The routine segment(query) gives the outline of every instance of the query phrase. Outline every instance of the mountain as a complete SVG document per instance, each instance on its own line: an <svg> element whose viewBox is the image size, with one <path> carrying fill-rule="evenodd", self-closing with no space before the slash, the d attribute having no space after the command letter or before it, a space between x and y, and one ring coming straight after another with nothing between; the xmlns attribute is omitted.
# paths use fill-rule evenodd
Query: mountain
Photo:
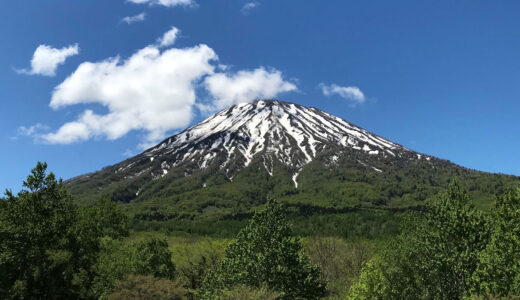
<svg viewBox="0 0 520 300"><path fill-rule="evenodd" d="M485 173L467 169L441 159L415 152L363 129L347 121L317 109L275 100L261 100L255 102L238 104L223 110L200 123L166 139L157 145L136 156L102 170L70 179L65 183L80 202L88 203L100 196L108 196L114 200L127 203L138 219L149 220L163 220L208 218L223 218L249 212L253 208L264 203L267 197L275 197L293 206L334 210L377 207L397 209L420 206L426 198L436 193L456 176L483 207L490 204L493 194L518 182L518 177Z"/></svg>

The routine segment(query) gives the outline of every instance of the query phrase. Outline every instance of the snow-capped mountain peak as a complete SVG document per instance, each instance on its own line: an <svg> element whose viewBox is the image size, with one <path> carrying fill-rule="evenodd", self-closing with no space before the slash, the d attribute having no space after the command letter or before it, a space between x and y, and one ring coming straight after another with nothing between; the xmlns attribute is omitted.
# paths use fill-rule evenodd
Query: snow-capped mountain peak
<svg viewBox="0 0 520 300"><path fill-rule="evenodd" d="M190 128L165 140L142 154L151 162L157 159L162 160L161 169L156 175L165 175L170 168L188 161L195 162L200 168L204 168L218 161L221 169L225 169L232 161L235 165L234 170L248 166L255 157L261 154L267 171L272 173L272 160L276 160L294 170L296 177L298 171L312 160L329 145L334 145L365 152L371 155L384 155L399 156L404 152L411 152L410 150L377 136L342 119L317 109L275 100L260 100L250 103L242 103L223 110ZM230 179L234 174L229 174Z"/></svg>

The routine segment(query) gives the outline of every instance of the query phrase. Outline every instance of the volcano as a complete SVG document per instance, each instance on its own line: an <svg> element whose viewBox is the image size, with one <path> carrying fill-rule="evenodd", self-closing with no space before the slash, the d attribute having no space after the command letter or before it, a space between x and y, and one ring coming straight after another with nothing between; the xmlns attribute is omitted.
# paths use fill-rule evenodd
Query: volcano
<svg viewBox="0 0 520 300"><path fill-rule="evenodd" d="M66 184L79 201L89 202L100 196L146 208L157 214L178 217L184 213L191 217L217 211L224 214L236 214L261 204L269 197L276 197L291 203L308 204L334 208L383 206L400 208L420 205L428 197L436 193L454 177L458 177L477 198L487 202L498 189L518 181L517 177L492 174L467 169L445 160L419 153L367 131L347 121L318 109L276 100L260 100L235 105L216 113L200 123L168 138L138 155L104 169L67 180ZM496 186L488 187L492 181Z"/></svg>

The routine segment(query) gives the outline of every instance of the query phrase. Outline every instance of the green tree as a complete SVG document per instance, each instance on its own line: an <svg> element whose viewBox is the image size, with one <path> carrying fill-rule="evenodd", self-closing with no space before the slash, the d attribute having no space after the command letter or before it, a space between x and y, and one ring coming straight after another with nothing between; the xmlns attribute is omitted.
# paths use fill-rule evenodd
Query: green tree
<svg viewBox="0 0 520 300"><path fill-rule="evenodd" d="M147 237L136 245L135 260L135 273L142 275L152 275L159 278L163 278L174 279L176 272L175 264L172 261L172 254L168 248L168 244L166 240L162 240L160 239Z"/></svg>
<svg viewBox="0 0 520 300"><path fill-rule="evenodd" d="M385 249L375 256L363 266L362 271L357 282L351 287L348 299L425 299L423 285L425 281L420 276L422 275L416 269L419 262L419 258L414 256L414 247L410 239L401 236L395 241L391 241L386 245Z"/></svg>
<svg viewBox="0 0 520 300"><path fill-rule="evenodd" d="M91 298L97 295L93 290L93 285L98 274L95 268L103 249L102 238L121 238L128 235L127 218L116 205L103 198L92 207L78 207L73 204L71 195L67 191L61 181L56 179L53 173L47 173L47 164L38 162L36 166L23 184L25 188L16 195L6 191L6 197L0 200L0 298L5 299L29 298L34 299L56 299Z"/></svg>
<svg viewBox="0 0 520 300"><path fill-rule="evenodd" d="M410 220L408 230L404 233L381 254L365 266L359 281L351 290L351 297L361 299L459 299L469 294L472 281L472 276L477 267L479 254L486 246L489 239L489 228L487 218L471 204L467 195L456 182L452 182L446 191L442 192L427 203L427 209L424 215Z"/></svg>
<svg viewBox="0 0 520 300"><path fill-rule="evenodd" d="M116 281L123 279L126 275L135 273L134 264L135 266L135 247L132 245L128 245L125 241L115 240L109 237L105 237L101 239L100 246L100 250L95 263L92 268L94 273L92 285L90 292L89 297L94 298L99 298L108 295L112 289Z"/></svg>
<svg viewBox="0 0 520 300"><path fill-rule="evenodd" d="M478 255L486 246L489 240L489 227L488 220L482 212L478 210L472 205L466 192L459 186L456 181L448 186L447 191L442 193L428 204L428 209L425 226L416 231L416 236L412 235L412 245L419 245L414 253L419 259L418 273L425 274L423 285L427 296L445 299L459 299L469 292L472 276L478 264Z"/></svg>
<svg viewBox="0 0 520 300"><path fill-rule="evenodd" d="M256 214L245 228L239 232L236 238L228 247L219 269L215 274L209 276L204 285L204 297L213 298L223 290L229 290L238 284L256 288L266 287L280 293L280 299L317 299L325 294L325 286L320 280L320 274L319 269L311 264L309 258L302 250L302 245L297 238L292 237L292 231L286 219L287 213L281 205L272 200L267 203L265 210Z"/></svg>
<svg viewBox="0 0 520 300"><path fill-rule="evenodd" d="M515 190L507 192L496 200L495 206L492 212L492 231L490 240L485 249L480 253L478 267L473 276L474 284L474 293L482 295L496 295L501 296L520 295L520 187Z"/></svg>
<svg viewBox="0 0 520 300"><path fill-rule="evenodd" d="M98 238L107 236L116 239L127 237L129 234L129 229L128 218L122 209L120 209L118 205L107 197L101 197L92 207L84 207L80 209L81 213L82 229L89 230L92 234Z"/></svg>
<svg viewBox="0 0 520 300"><path fill-rule="evenodd" d="M171 258L171 252L169 251L167 242L163 240L148 237L141 241L134 243L130 243L121 240L113 239L107 236L102 239L101 244L101 250L94 266L95 276L91 294L95 298L103 297L109 294L118 280L122 280L130 274L147 276L148 275L158 278L171 279L175 277L176 270Z"/></svg>
<svg viewBox="0 0 520 300"><path fill-rule="evenodd" d="M6 190L6 198L1 200L0 225L0 298L6 299L13 298L29 298L48 299L71 298L74 294L73 278L80 268L80 263L75 255L78 249L75 234L75 226L78 216L76 209L72 202L71 197L63 186L61 180L57 181L53 173L46 174L47 164L38 162L36 166L23 184L25 188L16 195Z"/></svg>
<svg viewBox="0 0 520 300"><path fill-rule="evenodd" d="M75 257L80 261L83 268L76 276L74 281L79 293L83 297L92 297L97 298L103 291L99 291L99 279L109 275L99 273L99 262L111 255L106 251L114 248L113 244L117 244L119 240L129 235L128 224L128 219L122 210L113 202L107 198L101 198L92 207L78 207L79 217L76 225L75 234L77 243L76 247L78 250ZM109 270L110 274L116 273L114 270Z"/></svg>

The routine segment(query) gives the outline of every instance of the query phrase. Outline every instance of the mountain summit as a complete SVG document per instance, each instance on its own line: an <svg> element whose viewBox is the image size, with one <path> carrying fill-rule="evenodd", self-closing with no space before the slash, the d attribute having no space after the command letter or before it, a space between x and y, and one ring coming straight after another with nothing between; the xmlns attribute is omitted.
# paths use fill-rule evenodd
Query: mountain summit
<svg viewBox="0 0 520 300"><path fill-rule="evenodd" d="M410 156L413 152L401 146L384 139L337 117L317 109L275 100L261 100L250 103L242 103L223 110L200 123L184 131L169 138L138 156L138 160L120 167L120 171L131 169L135 164L146 167L152 178L166 175L171 169L186 163L192 166L186 171L190 173L198 169L203 169L213 164L218 164L220 170L224 170L230 181L239 170L250 165L253 160L260 160L268 173L273 175L273 162L277 161L293 171L293 182L297 185L296 177L303 167L326 149L337 148L346 148L365 152L370 155L390 156L397 157ZM417 158L431 159L418 153ZM144 169L138 168L134 174L140 173Z"/></svg>
<svg viewBox="0 0 520 300"><path fill-rule="evenodd" d="M260 100L255 102L238 104L218 112L200 123L166 139L157 145L134 157L96 172L70 179L66 183L74 194L81 200L88 201L95 195L110 196L114 201L131 202L137 205L143 205L157 213L156 204L177 214L178 210L192 212L204 213L206 208L237 213L265 202L266 197L275 197L296 203L317 203L329 207L344 207L382 205L403 207L419 205L424 199L440 190L452 177L460 177L476 186L480 176L492 175L466 169L446 161L415 152L363 129L340 118L317 109L277 100ZM474 187L481 197L481 187ZM147 204L149 200L153 200L152 208Z"/></svg>

